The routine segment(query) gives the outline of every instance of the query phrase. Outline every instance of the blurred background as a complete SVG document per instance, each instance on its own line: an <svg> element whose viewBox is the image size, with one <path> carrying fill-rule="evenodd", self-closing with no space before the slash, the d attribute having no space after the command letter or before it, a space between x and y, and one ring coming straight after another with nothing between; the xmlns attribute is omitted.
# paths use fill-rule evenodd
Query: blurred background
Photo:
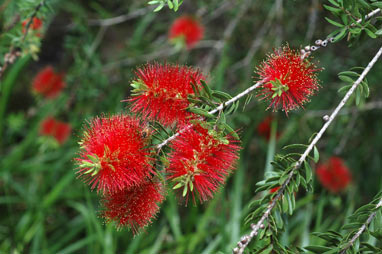
<svg viewBox="0 0 382 254"><path fill-rule="evenodd" d="M249 231L249 224L244 223L250 209L248 203L262 195L255 193L255 184L264 178L264 171L275 152L282 152L282 147L288 144L307 143L310 136L321 128L324 114L329 114L344 95L337 90L345 85L336 74L357 66L365 67L380 46L380 40L372 40L364 34L350 46L346 39L314 52L314 63L323 70L319 75L322 88L303 109L290 112L287 117L284 112L273 113L267 109L268 103L255 98L242 110L230 117L229 121L234 128L239 130L243 147L236 171L211 201L201 204L188 204L187 208L170 191L156 219L144 232L134 237L128 229L117 231L112 224L106 226L99 214L100 205L97 194L76 178L74 158L76 154L82 125L94 116L129 111L127 102L120 102L129 96L131 82L137 67L152 61L183 64L200 68L207 77L207 82L211 87L234 95L253 84L255 67L278 47L287 45L298 50L318 39L324 39L336 28L323 18L334 18L321 6L328 1L314 0L232 0L184 1L177 12L164 8L158 12L143 0L118 0L112 1L90 0L47 0L49 6L43 6L36 16L42 23L32 23L22 51L30 53L9 66L1 79L0 94L0 253L68 254L73 253L109 254L202 253L230 253L241 235ZM286 230L281 236L282 244L301 246L317 244L321 241L309 233L316 231L338 230L353 211L362 204L368 203L381 187L382 127L382 64L379 60L367 77L370 87L370 96L356 108L353 97L319 143L320 162L324 163L334 155L342 158L352 174L352 182L346 189L336 194L324 189L316 179L314 192L307 194L303 189L297 194L297 208L293 216L285 216ZM0 5L0 53L2 59L13 45L18 45L23 36L23 21L28 20L40 0L1 0ZM184 15L193 16L204 28L204 37L191 48L174 45L169 38L169 30L173 22ZM65 84L62 90L50 97L35 88L36 76L48 66L52 66L53 72L41 78L59 76ZM277 137L269 138L272 124Z"/></svg>

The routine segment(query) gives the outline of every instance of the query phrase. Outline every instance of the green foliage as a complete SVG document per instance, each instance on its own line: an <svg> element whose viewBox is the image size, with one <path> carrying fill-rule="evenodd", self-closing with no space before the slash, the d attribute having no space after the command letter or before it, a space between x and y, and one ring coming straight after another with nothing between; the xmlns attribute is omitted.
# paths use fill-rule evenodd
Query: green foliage
<svg viewBox="0 0 382 254"><path fill-rule="evenodd" d="M347 92L358 78L361 77L359 73L355 72L355 70L359 70L361 71L365 68L359 67L354 67L349 71L344 71L339 73L338 75L339 79L348 84L344 86L339 89L338 92ZM363 80L357 87L354 94L355 98L355 102L357 106L359 106L365 103L366 98L368 98L370 93L370 91L368 83L367 78L364 78Z"/></svg>
<svg viewBox="0 0 382 254"><path fill-rule="evenodd" d="M169 9L171 9L175 11L176 12L179 8L179 7L183 2L183 0L152 0L147 3L150 5L158 5L154 10L154 12L156 12L160 11L163 7L167 5Z"/></svg>
<svg viewBox="0 0 382 254"><path fill-rule="evenodd" d="M330 5L324 4L323 7L333 14L332 15L336 17L336 20L326 17L325 18L330 24L338 28L329 35L329 37L334 37L334 42L338 41L346 37L347 41L353 42L358 41L363 33L367 34L370 38L375 39L379 36L381 36L381 32L376 28L381 26L381 22L373 23L365 18L368 12L372 11L373 9L380 8L382 2L380 1L373 0L372 3L364 0L329 0Z"/></svg>
<svg viewBox="0 0 382 254"><path fill-rule="evenodd" d="M348 232L340 234L334 231L329 231L325 233L316 232L312 234L326 241L324 245L314 245L304 247L309 253L320 254L332 254L337 253L346 254L365 254L378 253L382 251L382 249L374 246L367 241L372 237L373 237L379 241L382 240L382 232L381 228L382 216L382 192L376 195L373 201L368 204L364 205L359 208L350 216L349 216L346 224L342 226L342 231ZM362 233L366 233L366 236L362 236ZM354 241L352 237L356 237Z"/></svg>

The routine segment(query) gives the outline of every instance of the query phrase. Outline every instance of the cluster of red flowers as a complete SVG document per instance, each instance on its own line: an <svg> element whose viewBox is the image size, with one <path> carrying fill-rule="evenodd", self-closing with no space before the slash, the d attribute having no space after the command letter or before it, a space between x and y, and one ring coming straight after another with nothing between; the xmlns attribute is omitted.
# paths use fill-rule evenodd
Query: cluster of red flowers
<svg viewBox="0 0 382 254"><path fill-rule="evenodd" d="M136 78L132 83L132 98L127 100L131 105L131 110L136 116L122 115L96 118L85 128L81 144L81 151L77 159L79 166L77 174L103 197L103 217L109 222L115 222L117 227L128 226L135 232L149 224L159 209L159 205L164 199L164 185L156 170L158 152L152 148L152 139L157 129L152 127L151 123L163 125L160 129L169 128L180 131L170 146L171 151L162 162L168 179L173 184L172 188L180 190L187 203L191 195L193 200L198 199L203 202L211 198L233 170L238 157L239 145L230 135L226 135L206 123L201 123L201 117L186 110L191 106L189 97L194 95L194 88L203 89L201 82L205 77L199 70L184 66L154 63L146 65L136 70ZM297 53L286 47L276 52L258 69L263 84L260 94L265 98L270 98L275 108L282 106L287 111L303 104L318 87L315 67ZM195 27L194 21L187 16L176 21L171 29L169 37L184 36L186 44L190 47L200 39L203 30ZM259 133L269 139L271 118L267 118L259 127Z"/></svg>
<svg viewBox="0 0 382 254"><path fill-rule="evenodd" d="M257 68L257 73L259 76L259 81L264 83L258 93L258 96L271 102L268 108L272 107L274 111L281 108L287 113L288 111L302 106L306 102L308 101L308 97L312 96L319 87L317 76L318 69L306 58L302 58L301 53L290 49L288 45L281 49L275 50L274 54L269 55L267 59Z"/></svg>
<svg viewBox="0 0 382 254"><path fill-rule="evenodd" d="M186 45L188 49L189 49L195 46L202 38L204 33L204 29L202 25L194 18L190 16L183 16L181 17L176 19L171 26L169 32L169 39L175 43L180 42Z"/></svg>
<svg viewBox="0 0 382 254"><path fill-rule="evenodd" d="M51 99L57 97L65 86L65 83L63 79L63 74L56 73L51 66L47 66L38 73L35 77L32 84L33 90L35 93L40 94L46 98L50 98Z"/></svg>
<svg viewBox="0 0 382 254"><path fill-rule="evenodd" d="M41 36L40 32L39 32L43 25L42 20L36 17L34 17L31 22L31 23L29 27L32 31L36 31L36 36L40 37ZM25 35L27 29L27 25L30 21L30 19L29 19L22 21L22 31Z"/></svg>
<svg viewBox="0 0 382 254"><path fill-rule="evenodd" d="M47 99L52 99L57 97L65 86L65 83L63 79L63 74L59 74L55 72L51 66L47 66L40 71L35 77L32 83L32 90L37 94L41 95ZM53 118L49 116L42 121L40 125L40 135L48 136L52 136L57 140L59 144L63 144L68 138L71 132L71 125L68 123L62 122ZM38 27L39 22L38 24L31 28Z"/></svg>
<svg viewBox="0 0 382 254"><path fill-rule="evenodd" d="M324 164L319 164L316 171L318 179L323 186L330 191L334 193L337 193L343 190L348 186L352 179L350 171L341 158L333 156Z"/></svg>
<svg viewBox="0 0 382 254"><path fill-rule="evenodd" d="M71 130L71 125L67 123L57 120L53 117L49 116L42 121L40 125L40 134L46 136L50 136L56 139L56 140L59 144L63 144L68 138L70 136Z"/></svg>
<svg viewBox="0 0 382 254"><path fill-rule="evenodd" d="M108 221L115 221L119 227L125 226L129 226L133 229L134 233L140 228L146 226L156 214L159 208L158 204L162 202L163 198L163 189L162 184L154 177L152 152L148 146L149 139L143 135L142 128L142 123L137 119L128 115L117 115L108 117L94 118L84 132L84 137L80 143L82 149L77 160L80 166L77 172L81 178L90 185L92 189L97 188L98 192L103 195L103 203L105 208L103 212L103 217Z"/></svg>
<svg viewBox="0 0 382 254"><path fill-rule="evenodd" d="M157 153L150 145L154 132L148 123L155 121L167 127L178 128L183 128L182 134L173 141L166 171L168 180L172 181L175 189L183 187L183 196L198 196L201 202L211 198L233 169L238 156L239 145L229 136L224 136L218 132L194 123L191 119L197 119L196 115L186 110L189 106L188 96L193 95L194 91L191 82L196 86L201 86L200 82L204 77L199 70L193 69L188 67L168 64L157 64L148 64L136 71L137 79L132 82L133 92L133 97L128 100L131 104L131 110L137 116L119 115L97 118L91 121L84 131L83 137L80 143L81 151L77 159L79 166L77 173L92 189L96 188L102 196L104 209L102 214L106 221L116 223L117 227L128 226L136 233L140 229L148 225L159 209L159 204L163 201L164 185L156 174L155 167L156 163L154 158Z"/></svg>

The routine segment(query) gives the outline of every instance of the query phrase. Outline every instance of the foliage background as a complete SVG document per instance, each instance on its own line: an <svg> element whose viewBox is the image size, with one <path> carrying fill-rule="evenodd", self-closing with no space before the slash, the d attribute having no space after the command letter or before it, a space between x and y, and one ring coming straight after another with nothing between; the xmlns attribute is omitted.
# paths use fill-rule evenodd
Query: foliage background
<svg viewBox="0 0 382 254"><path fill-rule="evenodd" d="M51 0L39 15L44 19L44 30L38 61L26 56L10 67L1 81L0 122L0 253L111 253L230 253L242 234L250 229L244 223L250 201L261 196L254 192L256 182L263 179L267 156L272 156L272 146L257 133L257 125L272 112L266 110L266 103L253 99L243 112L239 111L229 119L233 126L240 131L243 148L237 170L212 201L186 207L170 192L157 219L145 232L135 237L128 230L116 231L112 225L105 225L98 216L99 204L96 194L75 177L73 159L78 149L77 141L84 121L102 113L108 114L129 110L122 100L129 96L129 84L133 77L135 68L149 61L169 62L198 66L208 77L208 83L214 89L220 89L235 94L253 84L253 70L272 50L286 43L295 48L308 45L332 32L335 28L324 20L324 16L333 17L321 7L327 1L237 0L185 1L177 12L165 8L157 13L143 1L135 0L97 1ZM320 244L320 240L309 233L315 231L324 232L330 229L338 231L350 214L361 205L369 202L381 187L380 169L382 162L381 93L382 65L379 61L368 76L371 96L359 108L350 103L344 113L340 115L319 144L322 162L335 153L344 158L353 175L353 182L350 188L338 195L330 194L316 182L313 193L297 192L297 209L293 216L286 217L286 231L280 235L282 244L302 246ZM365 66L379 47L380 39L372 40L365 33L350 48L345 39L314 53L316 62L324 69L320 75L322 88L304 110L293 111L287 117L282 111L274 114L281 137L277 140L276 151L290 143L304 143L323 123L322 116L337 105L342 96L336 91L344 85L337 77L337 73L355 66ZM167 33L172 21L184 14L190 14L198 17L205 27L205 37L195 49L178 51L168 42ZM0 4L0 53L2 57L8 50L12 39L9 35L20 36L21 23L8 32L4 29L18 14L21 21L27 18L39 0L2 0ZM57 100L47 101L31 94L31 81L37 72L48 64L66 73L67 88ZM71 123L73 130L70 140L62 146L53 146L38 135L39 122L49 114ZM107 20L119 16L125 21L108 25Z"/></svg>

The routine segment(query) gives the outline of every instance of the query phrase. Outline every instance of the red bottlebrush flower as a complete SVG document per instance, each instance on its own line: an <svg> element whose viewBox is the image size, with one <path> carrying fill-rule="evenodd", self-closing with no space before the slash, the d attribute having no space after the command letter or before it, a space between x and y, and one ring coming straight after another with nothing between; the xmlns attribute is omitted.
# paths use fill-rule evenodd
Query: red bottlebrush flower
<svg viewBox="0 0 382 254"><path fill-rule="evenodd" d="M134 98L127 100L132 102L131 110L136 113L140 112L143 118L151 120L156 120L166 126L171 126L177 123L182 125L187 123L189 119L193 114L185 110L190 105L187 96L194 93L193 89L190 83L194 81L200 86L200 80L205 78L199 71L189 67L166 64L162 65L156 63L154 64L148 64L142 68L137 70L136 74L138 79L132 83Z"/></svg>
<svg viewBox="0 0 382 254"><path fill-rule="evenodd" d="M338 157L331 157L327 163L318 165L316 172L318 176L318 178L322 185L330 191L336 193L346 188L351 181L351 174L349 170L342 159Z"/></svg>
<svg viewBox="0 0 382 254"><path fill-rule="evenodd" d="M203 36L204 30L203 26L195 19L189 16L183 16L181 17L176 19L171 26L169 32L169 38L172 40L183 39L186 44L188 48L192 48L197 42L201 40Z"/></svg>
<svg viewBox="0 0 382 254"><path fill-rule="evenodd" d="M259 125L258 124L257 131L259 135L264 137L267 141L269 141L271 134L271 128L272 118L271 116L267 116ZM276 139L281 135L278 133L276 133Z"/></svg>
<svg viewBox="0 0 382 254"><path fill-rule="evenodd" d="M306 58L302 59L301 53L290 49L288 45L272 53L256 70L256 71L259 76L259 80L264 82L260 89L258 96L271 102L268 108L273 107L274 112L281 107L287 114L288 111L302 106L306 102L308 101L308 97L312 96L319 87L317 76L319 69Z"/></svg>
<svg viewBox="0 0 382 254"><path fill-rule="evenodd" d="M53 136L55 131L56 121L53 117L47 117L41 122L40 129L40 134L43 135L51 135Z"/></svg>
<svg viewBox="0 0 382 254"><path fill-rule="evenodd" d="M63 122L57 120L52 117L48 117L42 121L40 127L40 135L49 136L51 136L55 138L59 144L63 144L69 138L71 131L71 125L67 123Z"/></svg>
<svg viewBox="0 0 382 254"><path fill-rule="evenodd" d="M103 204L106 209L103 212L103 216L108 223L113 221L117 223L117 229L126 226L131 228L134 234L136 234L140 228L144 227L151 223L152 218L154 218L159 209L158 205L162 202L164 198L162 194L164 189L160 183L151 180L141 184L141 185L128 189L124 189L114 193L110 193L106 194L103 200Z"/></svg>
<svg viewBox="0 0 382 254"><path fill-rule="evenodd" d="M83 138L80 144L82 149L77 160L79 164L79 169L77 173L90 185L92 189L96 188L104 193L120 191L124 189L139 185L153 172L151 163L152 159L149 157L150 151L146 146L148 145L147 138L142 135L142 124L139 120L127 115L117 115L109 117L96 118L91 122L84 132Z"/></svg>
<svg viewBox="0 0 382 254"><path fill-rule="evenodd" d="M279 186L272 188L270 191L270 193L274 193L278 191L280 188L280 186Z"/></svg>
<svg viewBox="0 0 382 254"><path fill-rule="evenodd" d="M54 138L61 144L62 144L67 140L70 135L71 131L71 126L70 124L58 121L56 124Z"/></svg>
<svg viewBox="0 0 382 254"><path fill-rule="evenodd" d="M63 75L61 74L55 73L52 67L48 66L49 67L46 67L37 74L33 81L33 89L35 92L40 94L47 98L54 98L58 96L61 91L65 86L65 82L63 80Z"/></svg>
<svg viewBox="0 0 382 254"><path fill-rule="evenodd" d="M32 20L32 21L30 25L30 29L35 30L39 30L42 26L42 20L36 17L35 16ZM22 21L22 29L23 33L26 33L26 26L28 23L30 19L29 19Z"/></svg>
<svg viewBox="0 0 382 254"><path fill-rule="evenodd" d="M179 137L173 141L171 147L173 150L169 156L169 166L167 170L169 174L168 178L175 182L174 189L183 187L183 196L187 196L186 202L187 202L189 192L192 192L193 198L195 199L193 190L195 189L199 198L200 202L205 201L212 197L219 186L225 182L226 178L234 168L235 161L238 159L238 151L241 149L231 137L218 137L216 133L210 132L200 126L194 126L194 128L188 129L181 133Z"/></svg>

